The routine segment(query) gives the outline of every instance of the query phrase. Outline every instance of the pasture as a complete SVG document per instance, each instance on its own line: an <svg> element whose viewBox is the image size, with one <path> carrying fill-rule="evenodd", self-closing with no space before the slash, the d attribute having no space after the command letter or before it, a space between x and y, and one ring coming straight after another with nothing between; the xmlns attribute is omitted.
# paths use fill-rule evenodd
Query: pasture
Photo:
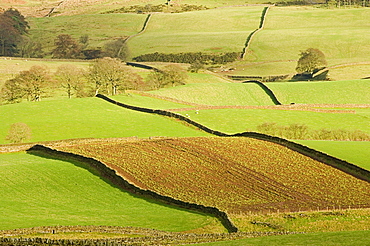
<svg viewBox="0 0 370 246"><path fill-rule="evenodd" d="M224 105L248 105L257 106L274 105L271 99L258 85L254 84L230 83L209 83L203 84L187 84L187 85L170 88L161 89L156 91L151 91L150 94L163 96L180 100L191 103L219 106Z"/></svg>
<svg viewBox="0 0 370 246"><path fill-rule="evenodd" d="M295 72L296 61L299 57L299 53L311 47L317 48L324 52L329 66L341 64L348 64L362 62L368 62L370 47L370 41L368 35L363 35L370 30L369 22L370 10L366 8L340 9L325 9L306 7L271 7L267 15L264 29L255 35L248 50L245 61L240 64L242 67L233 73L255 75L262 75L266 74L266 68L271 67L270 75L291 74ZM348 73L345 79L360 78L366 76L366 71L356 76L356 68L350 69L353 73L351 78ZM338 79L343 79L337 71L332 75ZM267 64L260 64L262 62Z"/></svg>
<svg viewBox="0 0 370 246"><path fill-rule="evenodd" d="M78 41L81 36L88 35L89 39L89 44L88 48L92 48L103 47L106 42L112 41L138 33L142 28L147 15L129 14L96 14L94 15L58 16L50 18L29 18L28 20L31 27L29 32L32 39L43 44L43 47L46 52L51 52L54 47L54 41L59 34L69 34Z"/></svg>
<svg viewBox="0 0 370 246"><path fill-rule="evenodd" d="M63 161L36 156L24 153L15 153L11 154L0 154L0 190L0 230L6 230L39 226L76 225L99 225L132 226L170 231L185 231L199 229L203 230L214 229L222 232L223 228L215 218L174 208L151 200L146 200L119 189L92 172L82 163Z"/></svg>
<svg viewBox="0 0 370 246"><path fill-rule="evenodd" d="M279 82L266 84L274 93L281 103L286 104L294 103L298 104L338 104L332 107L342 108L340 104L370 104L370 97L368 96L370 93L370 80L348 80L346 81L331 81L309 82L299 82L289 83Z"/></svg>
<svg viewBox="0 0 370 246"><path fill-rule="evenodd" d="M63 140L64 145L73 142L73 146L57 147L61 150L96 158L111 167L116 166L120 175L139 187L186 202L216 207L228 214L235 225L243 232L310 232L311 234L286 235L204 244L209 245L299 245L316 244L368 245L369 225L370 188L368 183L279 145L249 138L223 138L215 137L178 120L125 109L96 98L67 99L60 90L50 92L41 102L25 102L0 106L0 144L4 149L12 147L5 139L11 124L19 122L26 123L32 129L32 136L27 142L54 144L46 141ZM276 123L280 126L301 124L313 129L360 131L370 134L370 81L362 78L370 77L370 38L367 34L370 29L370 9L366 8L282 7L273 6L269 9L264 26L252 39L244 60L213 67L211 72L190 73L185 85L146 92L129 91L127 95L116 95L112 99L128 104L147 108L168 110L185 116L209 128L230 134L256 130L262 123ZM10 154L0 154L0 230L44 226L132 226L172 232L197 233L227 232L216 218L176 208L136 196L121 190L80 162L55 159L19 152ZM212 9L180 13L153 13L144 32L128 40L131 57L152 52L174 53L189 52L221 53L228 52L242 52L248 35L260 25L261 15L265 5L245 6L260 1L254 0L223 1L219 0L171 0L172 5L187 4L204 5ZM81 35L89 35L89 48L99 48L111 41L137 34L142 28L148 14L105 14L110 10L132 5L162 4L166 1L152 0L132 0L122 1L104 0L64 1L60 3L53 1L9 0L1 3L2 8L15 7L26 15L31 27L29 36L35 41L40 41L49 58L56 36L65 32L78 40ZM286 83L276 82L266 84L284 105L276 106L268 95L256 84L232 83L221 75L242 75L261 76L294 74L300 52L310 47L318 48L326 54L331 81ZM295 141L369 170L369 142L296 140ZM86 70L90 63L86 61L0 58L0 89L5 81L34 65L46 65L53 74L61 64L73 64ZM116 234L86 233L78 237L116 237ZM145 79L151 70L132 68ZM162 68L167 63L152 63L154 67ZM52 16L41 19L55 6ZM74 236L79 233L58 235L63 238ZM112 139L127 137L131 140ZM184 69L190 64L181 64ZM30 237L39 236L30 232Z"/></svg>
<svg viewBox="0 0 370 246"><path fill-rule="evenodd" d="M284 109L280 110L276 109L238 109L234 108L214 109L201 109L197 111L194 107L194 110L184 111L179 111L180 114L188 116L193 120L207 126L212 129L231 134L246 131L256 131L258 125L265 123L276 123L279 125L287 126L291 124L302 124L307 126L311 129L321 130L322 129L333 130L337 129L352 130L361 130L369 134L370 133L369 120L367 117L363 117L361 114L351 113L319 112L302 110L290 110ZM366 109L367 114L370 109Z"/></svg>
<svg viewBox="0 0 370 246"><path fill-rule="evenodd" d="M266 86L271 89L279 101L283 104L288 104L292 103L301 104L370 104L370 81L366 80L350 80L348 81L331 81L309 82L296 82L292 83L276 82L266 83ZM266 105L273 105L272 101L264 91L257 84L227 83L213 83L211 84L189 84L184 86L180 86L172 88L168 88L150 92L151 94L163 96L199 104L208 105L257 105L261 106ZM333 106L334 107L341 107L339 105Z"/></svg>
<svg viewBox="0 0 370 246"><path fill-rule="evenodd" d="M158 116L127 110L107 103L97 98L85 98L83 99L59 100L54 100L38 102L26 102L18 104L4 105L0 107L1 122L0 127L0 144L6 144L5 137L6 136L11 124L19 122L25 123L32 129L32 137L29 142L45 141L76 138L97 138L126 137L135 136L139 137L162 136L204 136L208 134L181 124L181 123Z"/></svg>
<svg viewBox="0 0 370 246"><path fill-rule="evenodd" d="M369 19L369 9L365 8L351 9L322 9L302 7L291 7L286 8L272 7L267 16L264 30L258 33L252 45L251 49L259 61L269 61L273 57L277 57L282 60L288 60L293 59L298 55L300 50L304 50L309 47L316 47L323 51L330 65L331 64L346 63L367 60L370 48L368 36L364 35L370 28L368 23ZM270 50L275 52L269 53Z"/></svg>
<svg viewBox="0 0 370 246"><path fill-rule="evenodd" d="M60 65L70 64L80 68L87 70L90 63L89 61L58 60L54 60L28 59L18 58L2 57L0 60L0 89L1 89L6 80L14 78L19 72L23 71L28 70L33 66L40 66L47 67L50 73L55 73Z"/></svg>
<svg viewBox="0 0 370 246"><path fill-rule="evenodd" d="M154 14L148 23L147 29L144 33L129 40L128 45L133 57L143 54L156 52L165 53L194 52L206 52L210 53L217 52L241 52L249 33L259 26L260 18L263 8L264 7L258 7L230 8L220 9L215 9L175 14Z"/></svg>
<svg viewBox="0 0 370 246"><path fill-rule="evenodd" d="M370 170L369 156L370 142L368 141L359 142L349 141L320 141L300 140L296 140L296 142L314 149L336 157L340 159L345 160L356 165L368 170Z"/></svg>

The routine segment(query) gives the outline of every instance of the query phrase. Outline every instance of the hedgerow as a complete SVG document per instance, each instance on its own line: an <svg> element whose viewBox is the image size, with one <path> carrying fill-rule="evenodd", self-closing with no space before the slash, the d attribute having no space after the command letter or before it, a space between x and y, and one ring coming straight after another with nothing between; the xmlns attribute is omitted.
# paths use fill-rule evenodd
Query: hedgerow
<svg viewBox="0 0 370 246"><path fill-rule="evenodd" d="M204 64L224 64L232 62L238 59L240 55L238 52L234 52L215 54L209 54L200 52L196 52L178 53L176 54L172 53L168 54L156 52L155 53L145 54L133 58L134 61L141 62L163 62L186 63L191 63L200 62Z"/></svg>

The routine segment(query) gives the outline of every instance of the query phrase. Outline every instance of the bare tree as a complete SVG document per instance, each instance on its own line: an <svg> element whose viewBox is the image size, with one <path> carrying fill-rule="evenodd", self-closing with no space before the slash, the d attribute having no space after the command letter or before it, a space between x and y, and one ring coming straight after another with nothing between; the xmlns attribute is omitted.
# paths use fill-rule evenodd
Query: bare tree
<svg viewBox="0 0 370 246"><path fill-rule="evenodd" d="M187 75L186 71L179 66L179 65L178 65L173 64L165 66L162 70L153 70L149 75L147 79L148 83L152 85L153 89L157 89L168 86L184 85L186 83Z"/></svg>
<svg viewBox="0 0 370 246"><path fill-rule="evenodd" d="M89 70L88 77L89 81L92 82L95 87L95 95L99 93L103 88L107 94L116 95L119 89L124 91L133 87L134 79L139 77L133 76L133 72L119 60L115 58L107 58L98 59L94 61L91 65Z"/></svg>
<svg viewBox="0 0 370 246"><path fill-rule="evenodd" d="M60 86L65 90L68 96L68 98L72 98L73 95L77 95L75 96L80 97L83 95L83 91L85 84L85 71L82 69L70 64L66 64L59 66L55 74Z"/></svg>
<svg viewBox="0 0 370 246"><path fill-rule="evenodd" d="M44 66L32 66L29 70L25 71L21 71L19 75L18 75L13 79L19 82L20 84L22 89L27 97L28 101L40 101L42 96L45 92L46 88L50 85L51 80L48 68Z"/></svg>

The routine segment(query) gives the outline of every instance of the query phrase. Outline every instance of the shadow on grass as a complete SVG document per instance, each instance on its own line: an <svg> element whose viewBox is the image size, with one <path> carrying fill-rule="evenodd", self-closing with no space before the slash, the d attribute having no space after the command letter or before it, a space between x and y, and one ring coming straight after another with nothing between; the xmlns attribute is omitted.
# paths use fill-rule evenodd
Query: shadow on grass
<svg viewBox="0 0 370 246"><path fill-rule="evenodd" d="M238 229L234 226L225 213L220 211L216 208L184 202L176 199L158 194L149 190L144 190L130 183L120 176L116 174L115 170L111 169L99 161L94 159L71 153L56 150L40 145L36 145L27 150L27 153L38 157L68 162L80 168L87 170L92 174L98 177L113 187L118 188L123 192L128 192L132 197L142 199L148 202L170 208L195 214L214 217L218 219L225 228L230 232L237 232Z"/></svg>

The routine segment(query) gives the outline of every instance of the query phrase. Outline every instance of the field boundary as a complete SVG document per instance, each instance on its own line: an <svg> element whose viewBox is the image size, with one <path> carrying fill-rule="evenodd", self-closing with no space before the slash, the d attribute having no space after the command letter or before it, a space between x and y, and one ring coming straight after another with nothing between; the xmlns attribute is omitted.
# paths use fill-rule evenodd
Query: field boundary
<svg viewBox="0 0 370 246"><path fill-rule="evenodd" d="M151 18L152 14L148 14L148 15L144 22L142 29L137 33L133 35L130 35L126 40L125 38L124 44L125 44L132 38L142 34L147 28L149 21Z"/></svg>
<svg viewBox="0 0 370 246"><path fill-rule="evenodd" d="M305 232L277 231L261 232L249 232L227 233L201 233L203 234L188 233L168 232L151 229L132 227L104 226L52 226L48 227L38 227L23 229L8 230L0 231L0 245L7 245L80 245L90 246L103 245L115 246L128 245L169 245L168 242L179 245L214 242L229 240L233 240L266 236L286 235L297 234L305 234ZM48 238L47 234L51 235L61 233L104 233L120 234L123 236L116 238L82 239L56 239ZM29 237L30 234L44 234L44 237ZM133 237L127 236L128 235L133 235Z"/></svg>
<svg viewBox="0 0 370 246"><path fill-rule="evenodd" d="M264 25L266 18L267 13L271 6L275 6L274 5L270 5L266 7L264 7L264 8L261 15L261 19L260 22L259 27L252 32L251 32L247 38L245 43L245 47L244 47L241 55L241 59L243 59L243 61L246 54L247 50L249 47L253 37L254 37L257 32L261 31L264 27Z"/></svg>
<svg viewBox="0 0 370 246"><path fill-rule="evenodd" d="M193 211L199 212L213 216L217 218L227 230L230 233L237 232L238 228L233 224L226 213L214 207L210 207L192 203L190 203L175 199L171 197L162 195L152 191L143 189L134 184L129 182L114 169L96 159L68 152L61 151L37 144L27 150L27 153L34 155L45 157L50 157L54 159L59 159L65 161L72 161L83 162L91 169L98 172L100 176L108 180L122 189L145 198L149 198L154 200L163 202L165 204L170 204L176 207L183 208Z"/></svg>
<svg viewBox="0 0 370 246"><path fill-rule="evenodd" d="M335 65L327 67L321 70L320 70L311 76L314 77L318 76L325 72L330 70L331 69L343 68L347 67L358 66L370 65L370 62L358 62L354 63L348 63Z"/></svg>
<svg viewBox="0 0 370 246"><path fill-rule="evenodd" d="M264 134L255 132L245 132L233 134L227 134L219 131L213 130L182 115L177 114L169 111L139 107L134 106L121 103L99 93L96 97L97 97L118 106L137 111L165 116L183 121L200 129L206 132L216 136L227 137L247 137L266 141L281 145L306 156L330 166L367 182L370 182L370 171L364 169L348 162L326 154L322 152L312 149L308 147L285 139Z"/></svg>
<svg viewBox="0 0 370 246"><path fill-rule="evenodd" d="M248 81L241 82L243 83L252 83L256 84L260 87L261 87L264 92L265 90L265 92L271 99L275 105L282 105L280 101L279 101L274 93L271 89L261 82L256 80L252 80Z"/></svg>

